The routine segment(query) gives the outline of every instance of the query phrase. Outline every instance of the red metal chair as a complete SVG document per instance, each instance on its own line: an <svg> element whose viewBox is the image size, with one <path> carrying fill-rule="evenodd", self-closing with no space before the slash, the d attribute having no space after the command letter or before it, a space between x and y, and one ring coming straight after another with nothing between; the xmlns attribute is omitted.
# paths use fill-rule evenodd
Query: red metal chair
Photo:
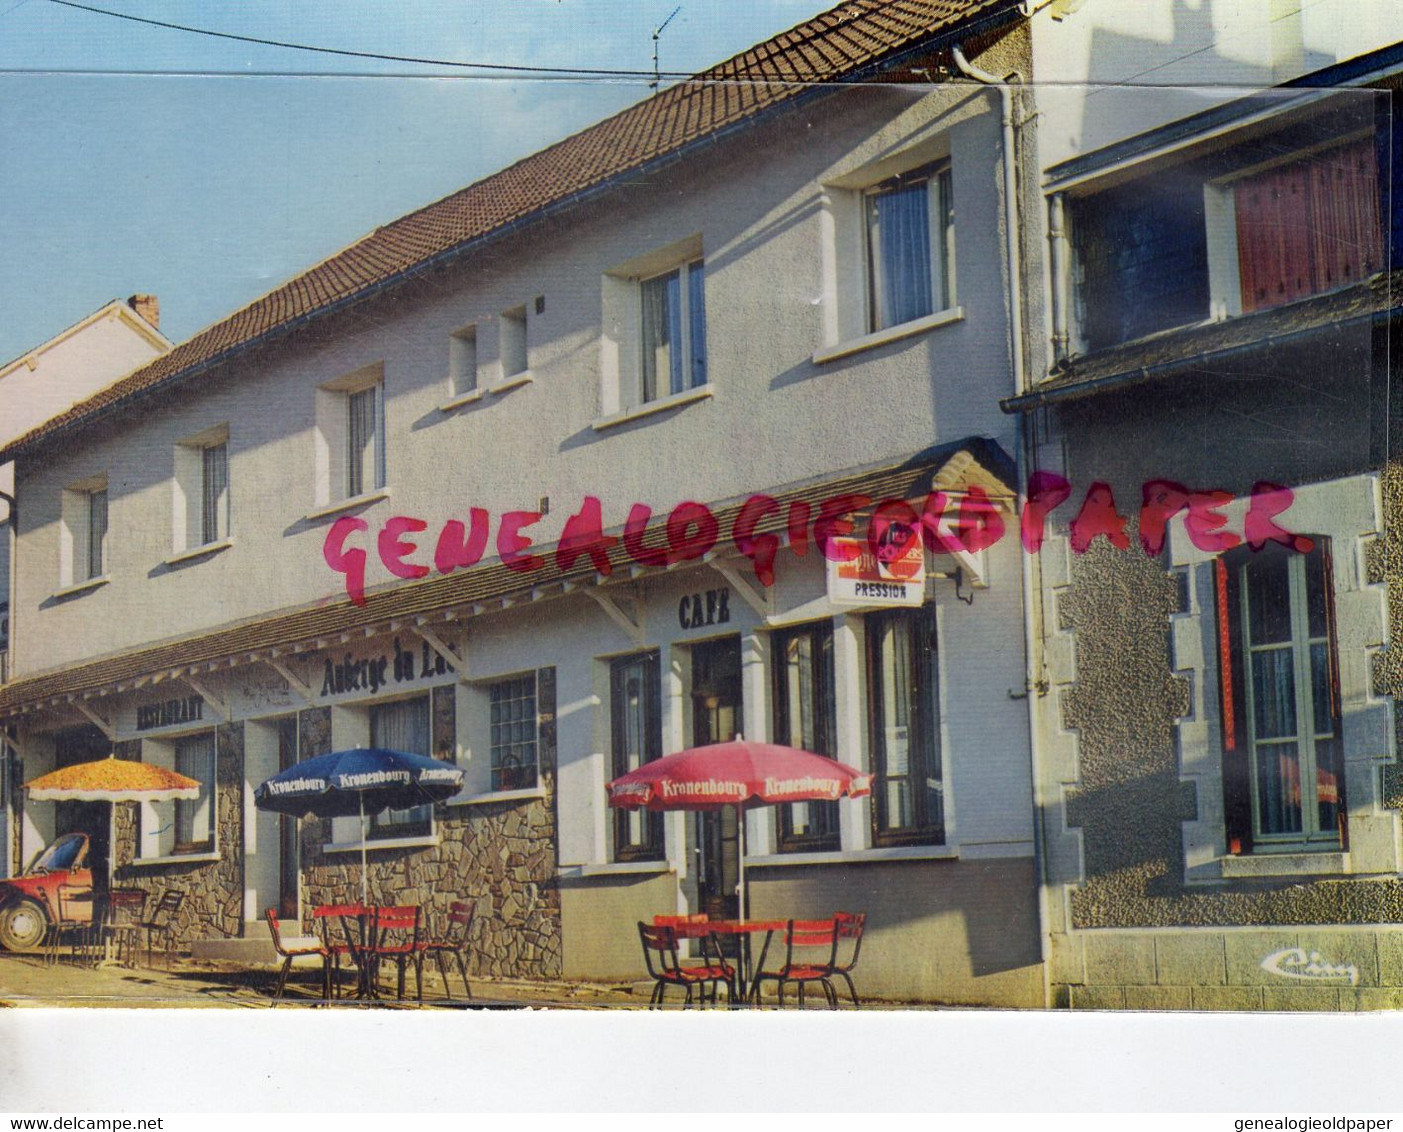
<svg viewBox="0 0 1403 1132"><path fill-rule="evenodd" d="M667 925L657 926L639 922L638 928L648 974L655 984L650 1000L650 1008L663 1005L667 986L680 986L685 992L684 1006L692 1005L695 989L703 1004L708 1001L708 986L710 991L709 1000L713 1004L717 1001L718 985L725 984L730 1002L736 970L720 956L707 953L711 935L702 936L703 960L699 965L683 966L678 955L678 935L676 927Z"/></svg>
<svg viewBox="0 0 1403 1132"><path fill-rule="evenodd" d="M271 907L265 910L265 916L270 932L274 949L283 960L274 995L275 1001L283 998L290 971L297 958L318 957L322 965L322 999L329 1000L332 992L330 952L314 937L298 937L286 940L282 938L277 910Z"/></svg>
<svg viewBox="0 0 1403 1132"><path fill-rule="evenodd" d="M312 913L319 939L331 958L333 983L336 996L340 994L341 960L346 957L356 969L358 977L358 990L364 990L366 983L365 968L367 964L367 918L370 910L362 904L320 905Z"/></svg>
<svg viewBox="0 0 1403 1132"><path fill-rule="evenodd" d="M835 916L837 944L832 973L842 978L847 983L854 1008L861 1006L850 974L859 958L867 913L854 913L838 912Z"/></svg>
<svg viewBox="0 0 1403 1132"><path fill-rule="evenodd" d="M466 959L471 943L471 932L475 911L475 902L454 902L450 904L444 932L439 936L434 936L430 930L430 938L420 942L416 973L416 981L422 1000L422 965L428 954L434 957L444 981L448 998L452 997L447 965L447 958L450 954L456 961L468 1000L473 998L466 972Z"/></svg>
<svg viewBox="0 0 1403 1132"><path fill-rule="evenodd" d="M371 909L369 921L371 968L369 974L369 987L371 996L376 998L379 966L382 961L389 960L395 963L397 970L397 1000L403 1000L406 966L412 964L415 968L417 997L422 1002L420 921L421 911L418 906L378 906Z"/></svg>
<svg viewBox="0 0 1403 1132"><path fill-rule="evenodd" d="M832 920L806 921L789 920L784 933L786 953L784 964L776 970L759 972L754 978L752 996L758 1004L763 981L775 981L779 1006L784 1006L784 986L789 983L797 984L800 1007L805 1005L807 984L819 983L830 1008L837 1009L837 997L831 979L836 970L838 931L836 918Z"/></svg>
<svg viewBox="0 0 1403 1132"><path fill-rule="evenodd" d="M709 917L706 912L687 915L654 915L652 924L657 927L674 927L703 924L709 923Z"/></svg>

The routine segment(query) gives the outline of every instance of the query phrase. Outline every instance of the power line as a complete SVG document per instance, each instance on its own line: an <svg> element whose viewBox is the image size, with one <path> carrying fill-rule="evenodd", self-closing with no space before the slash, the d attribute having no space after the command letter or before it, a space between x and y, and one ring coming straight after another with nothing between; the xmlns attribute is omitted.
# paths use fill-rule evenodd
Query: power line
<svg viewBox="0 0 1403 1132"><path fill-rule="evenodd" d="M583 76L624 77L655 77L655 71L641 70L550 67L472 62L383 54L325 47L268 39L189 26L112 11L69 0L47 0L50 3L108 17L161 28L240 42L329 55L435 66L462 68L504 72ZM688 72L663 72L662 78L689 78Z"/></svg>

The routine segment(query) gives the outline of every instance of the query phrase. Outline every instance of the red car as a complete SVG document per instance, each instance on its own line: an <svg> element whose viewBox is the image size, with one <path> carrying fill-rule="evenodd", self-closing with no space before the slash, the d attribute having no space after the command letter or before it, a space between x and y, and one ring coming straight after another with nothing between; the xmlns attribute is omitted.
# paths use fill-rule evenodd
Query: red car
<svg viewBox="0 0 1403 1132"><path fill-rule="evenodd" d="M12 952L32 952L44 942L49 925L59 919L58 890L62 885L74 890L65 894L67 898L76 899L76 906L70 909L70 916L80 921L91 917L92 907L93 875L88 865L89 839L85 833L69 833L58 838L39 854L20 877L0 881L0 947Z"/></svg>

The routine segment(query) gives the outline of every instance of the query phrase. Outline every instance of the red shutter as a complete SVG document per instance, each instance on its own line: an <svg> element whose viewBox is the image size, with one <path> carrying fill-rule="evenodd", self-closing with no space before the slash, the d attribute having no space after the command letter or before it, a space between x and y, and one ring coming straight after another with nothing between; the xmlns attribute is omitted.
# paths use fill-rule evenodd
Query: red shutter
<svg viewBox="0 0 1403 1132"><path fill-rule="evenodd" d="M1242 629L1240 622L1240 590L1235 574L1220 557L1214 563L1221 715L1223 742L1223 782L1225 822L1228 851L1233 854L1250 853L1252 848L1251 794L1247 731L1243 700Z"/></svg>

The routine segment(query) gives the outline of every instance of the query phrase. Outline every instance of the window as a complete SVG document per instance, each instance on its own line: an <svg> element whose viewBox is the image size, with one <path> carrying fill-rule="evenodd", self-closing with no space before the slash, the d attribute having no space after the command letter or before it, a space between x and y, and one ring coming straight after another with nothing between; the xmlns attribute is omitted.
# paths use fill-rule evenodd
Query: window
<svg viewBox="0 0 1403 1132"><path fill-rule="evenodd" d="M227 444L219 443L203 448L202 453L201 529L202 544L209 544L227 537L229 530L229 482Z"/></svg>
<svg viewBox="0 0 1403 1132"><path fill-rule="evenodd" d="M610 689L612 777L619 777L659 757L662 748L660 653L650 652L614 660L610 667ZM664 853L663 814L651 811L615 809L613 813L614 827L614 856L619 861L661 859Z"/></svg>
<svg viewBox="0 0 1403 1132"><path fill-rule="evenodd" d="M478 386L477 328L474 324L455 331L450 337L449 348L449 363L451 392L454 397L464 396L476 391Z"/></svg>
<svg viewBox="0 0 1403 1132"><path fill-rule="evenodd" d="M938 844L944 841L944 816L936 677L935 621L931 607L885 611L867 616L868 665L872 726L874 839L878 845Z"/></svg>
<svg viewBox="0 0 1403 1132"><path fill-rule="evenodd" d="M831 623L821 623L778 632L773 638L774 676L774 733L776 742L833 758L836 736L833 636ZM837 802L809 802L778 806L779 844L780 851L838 849L840 845Z"/></svg>
<svg viewBox="0 0 1403 1132"><path fill-rule="evenodd" d="M1374 137L1367 137L1239 179L1232 185L1242 312L1268 308L1358 282L1382 268L1382 249L1377 162Z"/></svg>
<svg viewBox="0 0 1403 1132"><path fill-rule="evenodd" d="M211 855L217 851L216 798L216 737L213 729L183 736L142 740L142 759L155 765L174 770L200 783L197 798L140 803L138 821L138 859L148 859L192 855Z"/></svg>
<svg viewBox="0 0 1403 1132"><path fill-rule="evenodd" d="M317 505L324 506L383 490L386 485L386 431L383 366L375 363L318 388L315 395L316 427L314 433L316 478L313 494Z"/></svg>
<svg viewBox="0 0 1403 1132"><path fill-rule="evenodd" d="M951 174L948 163L928 166L890 178L864 191L863 206L866 241L868 331L877 331L919 319L954 306L954 218Z"/></svg>
<svg viewBox="0 0 1403 1132"><path fill-rule="evenodd" d="M176 772L200 781L200 794L195 800L176 800L174 804L174 854L213 852L215 834L214 825L215 737L213 732L176 739L174 759Z"/></svg>
<svg viewBox="0 0 1403 1132"><path fill-rule="evenodd" d="M350 393L347 400L348 417L347 494L353 497L384 486L383 451L381 418L382 414L382 386L377 385Z"/></svg>
<svg viewBox="0 0 1403 1132"><path fill-rule="evenodd" d="M492 683L489 688L491 790L496 791L531 789L537 785L538 728L536 676L531 673L521 677Z"/></svg>
<svg viewBox="0 0 1403 1132"><path fill-rule="evenodd" d="M372 706L370 710L370 745L427 756L432 754L429 695L423 695L415 698ZM369 825L369 839L423 837L432 833L432 804L401 810L387 810L372 816Z"/></svg>
<svg viewBox="0 0 1403 1132"><path fill-rule="evenodd" d="M641 401L649 402L706 384L706 338L703 261L699 259L656 276L642 280L640 284L641 303L642 378Z"/></svg>
<svg viewBox="0 0 1403 1132"><path fill-rule="evenodd" d="M528 371L527 330L527 314L525 304L501 313L499 320L499 350L502 380L506 380Z"/></svg>
<svg viewBox="0 0 1403 1132"><path fill-rule="evenodd" d="M106 574L106 565L108 526L108 493L106 487L88 492L88 528L86 566L86 578L91 579L101 577Z"/></svg>
<svg viewBox="0 0 1403 1132"><path fill-rule="evenodd" d="M1339 846L1344 812L1340 696L1334 633L1328 539L1316 538L1314 549L1303 555L1269 543L1262 551L1229 554L1215 562L1220 638L1224 752L1224 782L1229 848L1233 853Z"/></svg>
<svg viewBox="0 0 1403 1132"><path fill-rule="evenodd" d="M109 499L106 475L75 483L63 490L61 498L60 565L60 586L74 586L105 578L109 567Z"/></svg>

